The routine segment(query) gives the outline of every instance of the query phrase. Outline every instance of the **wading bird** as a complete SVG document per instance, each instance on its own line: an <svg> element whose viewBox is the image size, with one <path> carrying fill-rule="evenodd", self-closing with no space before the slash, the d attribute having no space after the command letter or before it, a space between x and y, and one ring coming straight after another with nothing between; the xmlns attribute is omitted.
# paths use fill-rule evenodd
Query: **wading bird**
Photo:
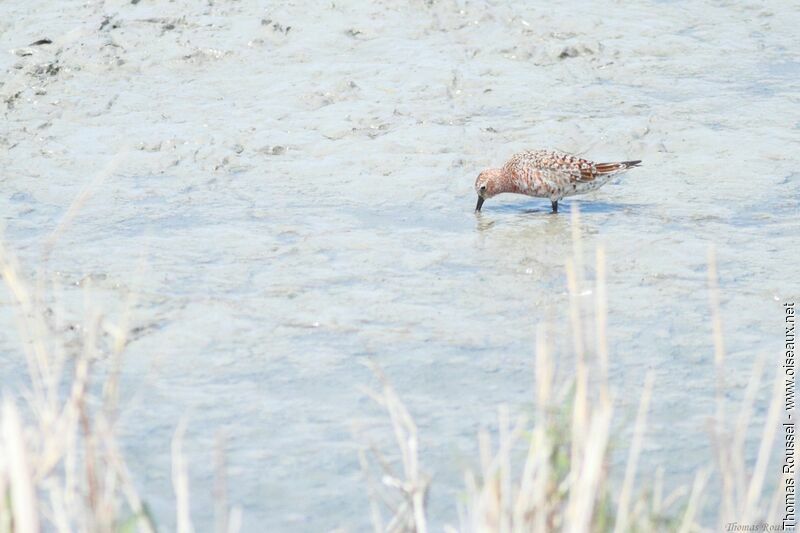
<svg viewBox="0 0 800 533"><path fill-rule="evenodd" d="M565 197L584 193L598 189L613 177L641 164L641 160L604 163L597 163L566 153L548 150L534 150L517 153L501 168L487 169L480 173L475 182L475 188L478 195L476 211L480 211L485 200L502 193L514 193L550 199L553 213L558 213L558 201Z"/></svg>

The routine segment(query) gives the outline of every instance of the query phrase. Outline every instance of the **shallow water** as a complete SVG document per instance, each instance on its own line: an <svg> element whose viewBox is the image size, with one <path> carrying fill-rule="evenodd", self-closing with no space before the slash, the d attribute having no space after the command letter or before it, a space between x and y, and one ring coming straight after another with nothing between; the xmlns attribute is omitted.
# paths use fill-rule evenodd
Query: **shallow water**
<svg viewBox="0 0 800 533"><path fill-rule="evenodd" d="M546 7L488 2L287 3L266 10L258 3L131 2L33 3L0 3L1 150L0 198L6 241L29 275L39 268L44 244L81 190L91 195L60 236L46 267L66 284L66 299L83 297L76 283L92 275L93 297L115 309L131 290L138 296L131 320L138 331L126 358L123 434L139 486L162 523L172 523L168 443L180 418L186 417L194 520L205 530L209 525L214 435L226 434L232 500L243 505L245 531L366 527L368 512L351 423L383 424L385 418L357 388L374 381L362 362L371 357L385 369L416 419L421 433L423 466L434 476L430 518L436 527L454 522L463 468L473 463L477 428L493 424L498 404L524 411L532 398L534 327L544 320L567 324L564 261L572 252L569 206L579 202L586 263L601 242L608 256L610 370L623 422L634 411L647 370L656 370L656 385L643 464L666 466L672 483L688 482L693 469L710 461L707 430L715 389L706 276L708 246L717 247L730 386L741 388L757 353L778 354L783 302L799 294L796 273L800 122L800 57L793 43L800 12L793 3L661 2L578 2ZM548 201L518 197L492 199L475 215L474 177L522 148L555 147L601 160L644 159L644 165L589 196L564 201L562 213L550 216ZM3 383L17 383L25 371L15 334L0 336ZM567 328L554 331L565 374L571 366ZM2 298L3 331L14 329L7 297ZM51 45L20 49L45 36Z"/></svg>

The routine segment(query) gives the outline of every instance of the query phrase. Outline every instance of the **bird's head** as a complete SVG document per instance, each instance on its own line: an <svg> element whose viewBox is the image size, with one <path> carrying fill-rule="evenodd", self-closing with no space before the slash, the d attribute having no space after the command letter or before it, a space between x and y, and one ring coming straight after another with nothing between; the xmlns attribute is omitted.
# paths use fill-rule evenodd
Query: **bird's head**
<svg viewBox="0 0 800 533"><path fill-rule="evenodd" d="M475 189L478 195L478 199L476 211L480 211L484 201L502 192L501 185L502 169L493 168L482 171L478 176L475 182Z"/></svg>

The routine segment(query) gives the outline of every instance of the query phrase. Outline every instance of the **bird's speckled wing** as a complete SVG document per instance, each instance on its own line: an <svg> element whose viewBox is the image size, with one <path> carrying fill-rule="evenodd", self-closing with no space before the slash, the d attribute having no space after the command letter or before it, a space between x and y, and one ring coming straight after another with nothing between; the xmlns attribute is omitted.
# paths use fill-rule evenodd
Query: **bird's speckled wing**
<svg viewBox="0 0 800 533"><path fill-rule="evenodd" d="M506 183L503 190L539 197L548 197L552 200L597 189L619 172L638 165L641 161L629 161L609 163L597 163L571 154L549 150L533 150L516 153L503 167L502 175Z"/></svg>
<svg viewBox="0 0 800 533"><path fill-rule="evenodd" d="M569 154L546 150L518 152L503 166L503 174L505 179L510 181L513 188L516 192L533 196L556 198L564 196L569 191L576 191L580 184L590 181L596 173L594 163Z"/></svg>
<svg viewBox="0 0 800 533"><path fill-rule="evenodd" d="M517 153L509 160L506 166L512 173L519 175L525 175L535 171L546 174L561 175L571 181L591 181L599 174L603 174L605 169L598 169L598 164L571 154L548 150L537 150Z"/></svg>

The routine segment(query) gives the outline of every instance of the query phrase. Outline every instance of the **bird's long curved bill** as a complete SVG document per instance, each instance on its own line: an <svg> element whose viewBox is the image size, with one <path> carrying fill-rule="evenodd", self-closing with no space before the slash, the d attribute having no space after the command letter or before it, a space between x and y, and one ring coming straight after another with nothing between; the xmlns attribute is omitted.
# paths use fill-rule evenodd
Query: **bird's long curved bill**
<svg viewBox="0 0 800 533"><path fill-rule="evenodd" d="M481 196L479 196L478 199L476 207L476 209L474 209L478 212L480 211L482 206L484 202L484 198Z"/></svg>

